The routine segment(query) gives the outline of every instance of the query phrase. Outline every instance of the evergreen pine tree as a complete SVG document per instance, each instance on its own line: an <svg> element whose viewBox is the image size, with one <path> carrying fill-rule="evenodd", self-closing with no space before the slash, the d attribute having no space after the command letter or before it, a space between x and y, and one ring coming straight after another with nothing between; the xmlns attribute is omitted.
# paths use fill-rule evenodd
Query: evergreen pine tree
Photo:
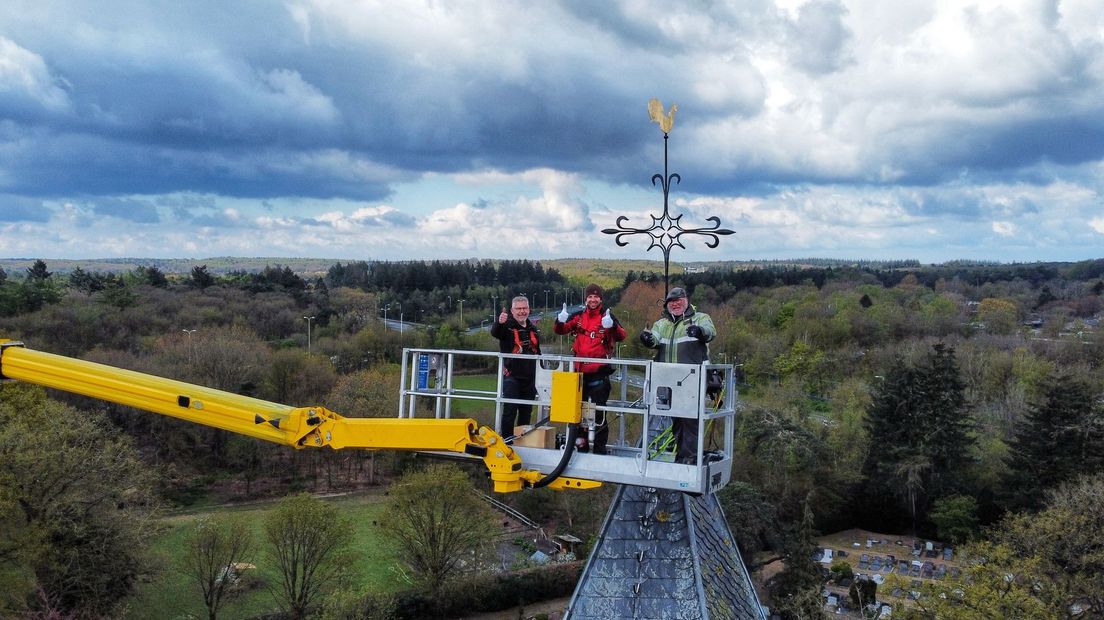
<svg viewBox="0 0 1104 620"><path fill-rule="evenodd" d="M1048 382L1041 401L1030 409L1026 417L1017 429L1011 444L1006 496L1011 507L1019 508L1040 506L1043 492L1084 472L1100 471L1104 464L1104 414L1090 385L1068 373L1060 373Z"/></svg>
<svg viewBox="0 0 1104 620"><path fill-rule="evenodd" d="M961 475L968 464L969 450L974 440L971 434L972 423L966 410L965 387L960 375L953 348L937 343L922 363L913 368L898 358L876 389L865 423L872 447L864 469L868 505L872 507L890 496L896 496L904 505L914 526L932 500L967 486Z"/></svg>
<svg viewBox="0 0 1104 620"><path fill-rule="evenodd" d="M919 416L916 393L919 382L916 371L898 358L876 386L872 404L866 416L865 424L872 448L868 456L866 467L866 476L891 476L896 464L910 456L918 440Z"/></svg>
<svg viewBox="0 0 1104 620"><path fill-rule="evenodd" d="M867 510L861 511L888 515L895 499L905 500L906 505L913 503L901 494L906 484L897 482L899 465L908 460L918 442L916 435L918 429L915 390L918 383L915 370L898 357L879 382L875 384L872 403L865 420L865 424L871 447L864 466L864 479L863 501Z"/></svg>
<svg viewBox="0 0 1104 620"><path fill-rule="evenodd" d="M805 499L802 521L787 545L785 567L778 577L777 588L774 598L784 618L802 619L822 617L820 592L824 581L818 564L814 557L817 551L814 517L809 504L809 498Z"/></svg>
<svg viewBox="0 0 1104 620"><path fill-rule="evenodd" d="M215 284L215 278L209 273L206 265L202 265L193 267L190 274L190 281L192 286L203 289Z"/></svg>
<svg viewBox="0 0 1104 620"><path fill-rule="evenodd" d="M27 269L27 276L28 280L37 281L45 281L51 277L52 273L48 271L46 263L42 259L37 259L30 268Z"/></svg>
<svg viewBox="0 0 1104 620"><path fill-rule="evenodd" d="M968 466L969 451L974 441L972 421L966 410L965 385L961 378L953 348L940 343L933 346L933 351L925 360L920 369L921 418L923 455L929 458L931 469L929 497L942 497L956 490L964 490L962 473Z"/></svg>

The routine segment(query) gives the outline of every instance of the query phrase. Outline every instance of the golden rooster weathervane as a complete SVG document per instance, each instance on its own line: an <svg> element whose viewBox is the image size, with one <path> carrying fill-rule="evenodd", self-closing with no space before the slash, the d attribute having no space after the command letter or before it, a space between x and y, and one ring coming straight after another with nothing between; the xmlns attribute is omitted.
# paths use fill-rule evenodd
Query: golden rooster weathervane
<svg viewBox="0 0 1104 620"><path fill-rule="evenodd" d="M674 123L674 116L678 109L677 104L672 104L670 110L665 115L662 103L657 98L653 98L649 101L648 108L650 117L652 121L658 124L665 135L670 133Z"/></svg>
<svg viewBox="0 0 1104 620"><path fill-rule="evenodd" d="M720 236L734 234L732 230L720 228L720 220L715 215L706 219L713 225L699 228L686 228L681 225L682 214L671 216L669 209L669 194L671 182L680 183L682 178L676 173L668 174L668 135L673 127L677 104L672 104L668 112L664 113L663 105L656 97L648 102L648 109L651 120L659 125L664 134L664 171L662 175L657 173L652 178L653 186L658 182L662 183L664 204L662 216L650 215L653 224L645 228L634 228L623 225L629 219L625 216L619 216L616 221L616 228L603 228L602 233L615 235L615 243L619 246L624 246L629 243L622 238L638 234L648 235L650 244L646 251L656 247L662 250L664 257L664 291L669 290L669 260L671 249L676 246L686 249L679 238L684 234L695 234L707 237L706 245L712 249L719 245Z"/></svg>

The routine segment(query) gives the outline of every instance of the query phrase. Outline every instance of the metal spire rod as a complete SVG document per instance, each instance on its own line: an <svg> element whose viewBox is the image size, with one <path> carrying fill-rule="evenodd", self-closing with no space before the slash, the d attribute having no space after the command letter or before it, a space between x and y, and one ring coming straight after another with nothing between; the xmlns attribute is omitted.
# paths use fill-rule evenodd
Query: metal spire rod
<svg viewBox="0 0 1104 620"><path fill-rule="evenodd" d="M657 247L662 250L664 259L664 293L670 289L669 268L671 250L675 247L686 249L681 240L682 235L687 234L701 235L706 237L706 244L711 250L719 246L720 236L732 235L734 230L720 228L720 219L714 215L706 219L712 226L694 227L683 226L681 222L682 214L674 216L670 215L669 196L672 181L680 184L681 176L677 173L668 173L668 149L669 133L672 128L677 105L673 105L668 113L664 115L662 106L656 98L649 101L649 110L652 120L658 123L663 131L664 147L664 167L662 175L658 173L652 176L653 187L658 182L662 184L663 198L663 213L659 217L649 214L652 220L651 226L643 228L627 226L628 216L619 216L616 221L616 227L603 229L602 233L614 235L616 244L623 247L629 244L624 238L639 234L648 235L650 244L646 251Z"/></svg>

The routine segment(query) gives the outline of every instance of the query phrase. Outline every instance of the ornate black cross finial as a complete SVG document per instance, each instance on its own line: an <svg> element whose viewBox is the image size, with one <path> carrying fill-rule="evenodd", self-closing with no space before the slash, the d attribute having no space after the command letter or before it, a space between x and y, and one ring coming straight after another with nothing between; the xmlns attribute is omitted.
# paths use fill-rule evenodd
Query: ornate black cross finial
<svg viewBox="0 0 1104 620"><path fill-rule="evenodd" d="M706 219L713 225L702 227L684 227L681 222L682 214L671 216L669 208L669 194L672 181L679 184L682 178L676 173L668 173L668 145L669 133L673 127L674 115L677 110L677 105L673 104L665 116L661 102L653 98L649 103L649 111L652 121L658 123L663 132L664 146L664 170L662 175L657 173L652 178L653 187L658 182L662 183L663 197L663 213L659 217L649 214L652 220L651 226L644 228L636 228L624 225L628 218L620 215L616 221L616 228L606 228L601 231L606 234L616 235L615 242L619 247L628 245L624 238L639 234L648 235L650 242L646 252L657 247L662 250L664 258L664 293L669 290L669 262L671 249L677 246L686 249L680 240L683 234L694 234L706 237L706 244L711 250L719 245L720 236L734 234L733 230L720 228L720 219L714 215Z"/></svg>

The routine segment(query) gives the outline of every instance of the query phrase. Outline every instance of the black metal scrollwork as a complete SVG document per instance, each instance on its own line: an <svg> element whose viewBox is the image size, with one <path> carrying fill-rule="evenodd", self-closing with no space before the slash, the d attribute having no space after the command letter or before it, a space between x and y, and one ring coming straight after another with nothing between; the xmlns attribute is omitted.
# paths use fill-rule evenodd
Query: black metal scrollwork
<svg viewBox="0 0 1104 620"><path fill-rule="evenodd" d="M689 234L706 236L706 244L711 250L719 246L720 237L734 234L733 230L720 228L720 219L715 216L708 217L706 221L711 223L711 226L695 227L682 226L682 214L671 216L669 206L669 195L672 181L677 184L681 182L681 176L676 173L668 174L668 135L665 131L664 138L664 174L655 174L652 178L653 186L660 182L663 192L663 212L661 216L651 215L652 223L649 227L638 228L625 225L629 217L619 216L616 221L616 228L606 228L601 231L606 234L615 235L615 243L622 247L628 245L626 238L635 235L648 235L650 242L646 252L658 247L662 250L664 258L664 291L669 290L669 270L670 252L675 247L686 249L682 242L681 237Z"/></svg>

